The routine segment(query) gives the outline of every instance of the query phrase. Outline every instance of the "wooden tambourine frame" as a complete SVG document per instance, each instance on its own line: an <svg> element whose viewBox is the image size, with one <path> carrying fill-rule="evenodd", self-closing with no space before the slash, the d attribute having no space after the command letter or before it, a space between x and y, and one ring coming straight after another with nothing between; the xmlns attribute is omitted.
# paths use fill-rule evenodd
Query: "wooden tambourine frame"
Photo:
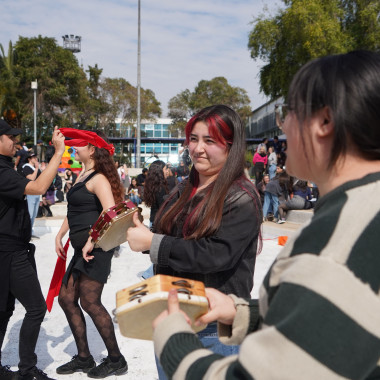
<svg viewBox="0 0 380 380"><path fill-rule="evenodd" d="M92 239L95 243L95 247L99 247L106 251L108 251L118 246L126 241L126 232L130 227L134 227L133 218L133 214L137 212L139 213L139 218L142 223L143 219L141 215L141 208L138 208L132 201L124 201L102 212L98 219L92 227L89 233Z"/></svg>
<svg viewBox="0 0 380 380"><path fill-rule="evenodd" d="M192 323L192 328L197 332L202 330L207 326L194 326L194 321L204 314L208 312L208 301L205 292L205 288L203 282L163 275L156 275L146 280L117 292L116 297L116 303L117 307L114 313L122 335L131 338L147 340L152 340L153 332L152 324L154 319L163 311L167 309L168 291L174 288L177 290L180 307L189 317Z"/></svg>

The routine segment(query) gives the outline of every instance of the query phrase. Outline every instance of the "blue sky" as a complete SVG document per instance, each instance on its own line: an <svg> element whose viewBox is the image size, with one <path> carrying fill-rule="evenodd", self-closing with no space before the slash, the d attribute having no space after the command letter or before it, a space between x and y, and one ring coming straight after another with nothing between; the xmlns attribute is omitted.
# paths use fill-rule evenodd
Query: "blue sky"
<svg viewBox="0 0 380 380"><path fill-rule="evenodd" d="M165 115L169 99L186 88L192 90L200 80L221 76L226 77L230 84L246 89L250 97L253 109L267 101L259 92L259 81L258 74L263 62L251 60L247 49L248 35L252 27L249 22L262 13L265 6L271 11L282 5L280 0L141 0L141 53L142 87L153 90L163 109ZM86 67L97 63L103 70L103 75L110 77L123 77L135 86L137 82L137 0L32 0L0 0L2 11L0 34L0 43L7 47L9 40L16 42L19 36L30 37L39 35L53 37L62 45L62 35L71 34L82 36L82 52L77 55L78 61Z"/></svg>

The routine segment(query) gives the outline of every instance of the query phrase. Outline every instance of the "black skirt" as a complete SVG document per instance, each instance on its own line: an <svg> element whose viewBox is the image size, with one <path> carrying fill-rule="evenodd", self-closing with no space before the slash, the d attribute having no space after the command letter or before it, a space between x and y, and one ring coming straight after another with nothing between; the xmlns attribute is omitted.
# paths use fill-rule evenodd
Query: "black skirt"
<svg viewBox="0 0 380 380"><path fill-rule="evenodd" d="M78 279L81 273L85 274L88 277L101 283L106 283L111 269L111 261L114 253L114 249L106 252L99 248L94 248L90 255L94 255L94 258L88 262L84 261L82 254L82 250L74 249L74 255L71 260L69 264L63 279L61 283L67 286L69 279L72 274L74 282Z"/></svg>

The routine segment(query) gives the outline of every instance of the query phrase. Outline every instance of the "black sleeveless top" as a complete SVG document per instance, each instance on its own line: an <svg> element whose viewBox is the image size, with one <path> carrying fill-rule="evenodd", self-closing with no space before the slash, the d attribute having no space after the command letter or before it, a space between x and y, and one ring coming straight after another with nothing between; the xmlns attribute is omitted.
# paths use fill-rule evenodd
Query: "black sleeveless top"
<svg viewBox="0 0 380 380"><path fill-rule="evenodd" d="M82 249L89 237L89 230L99 217L103 209L101 203L96 195L90 192L86 187L86 183L97 174L97 172L93 172L88 177L72 186L67 194L68 208L67 216L70 230L69 235L72 246L76 249Z"/></svg>

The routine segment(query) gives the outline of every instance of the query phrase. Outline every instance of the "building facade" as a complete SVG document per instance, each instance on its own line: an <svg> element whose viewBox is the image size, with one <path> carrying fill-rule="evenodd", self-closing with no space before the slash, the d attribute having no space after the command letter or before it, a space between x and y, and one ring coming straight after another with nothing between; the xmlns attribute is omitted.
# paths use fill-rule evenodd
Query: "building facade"
<svg viewBox="0 0 380 380"><path fill-rule="evenodd" d="M146 120L142 120L140 125L141 135L141 145L140 149L141 157L141 164L146 165L157 159L161 159L165 162L170 162L174 165L178 164L184 138L178 137L178 132L174 138L171 133L169 127L173 120L166 118L160 118L152 121ZM135 166L136 141L136 125L127 125L123 124L121 119L116 119L116 131L115 136L111 136L115 139L115 157L121 162L125 162L131 166Z"/></svg>
<svg viewBox="0 0 380 380"><path fill-rule="evenodd" d="M267 137L268 138L272 138L276 135L283 139L282 131L277 127L275 117L275 104L284 102L280 97L279 99L265 103L265 104L254 110L249 118L246 128L246 133L247 139L255 139Z"/></svg>

